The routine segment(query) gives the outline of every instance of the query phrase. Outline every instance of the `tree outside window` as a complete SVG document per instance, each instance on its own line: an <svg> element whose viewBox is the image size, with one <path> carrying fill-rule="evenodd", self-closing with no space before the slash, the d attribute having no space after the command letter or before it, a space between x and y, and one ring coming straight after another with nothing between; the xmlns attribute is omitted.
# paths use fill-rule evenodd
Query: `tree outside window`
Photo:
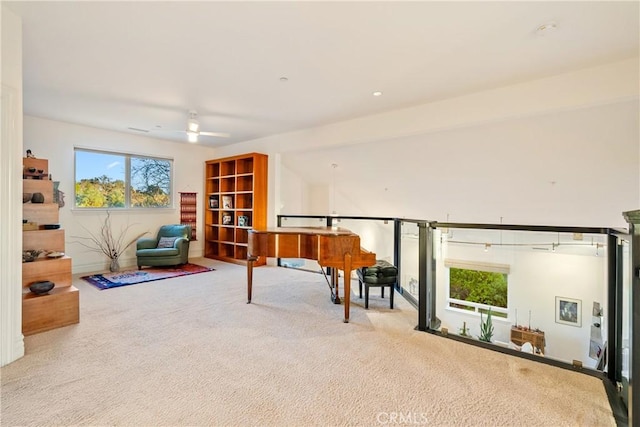
<svg viewBox="0 0 640 427"><path fill-rule="evenodd" d="M449 301L449 306L466 310L486 312L488 309L481 308L474 304L465 304L468 303L474 303L481 304L493 307L506 309L508 298L508 285L507 274L501 273L450 267L449 272L449 298L456 301ZM507 317L499 312L492 312L495 316Z"/></svg>
<svg viewBox="0 0 640 427"><path fill-rule="evenodd" d="M131 205L134 207L169 207L171 204L171 163L167 160L135 157L137 158L131 158Z"/></svg>

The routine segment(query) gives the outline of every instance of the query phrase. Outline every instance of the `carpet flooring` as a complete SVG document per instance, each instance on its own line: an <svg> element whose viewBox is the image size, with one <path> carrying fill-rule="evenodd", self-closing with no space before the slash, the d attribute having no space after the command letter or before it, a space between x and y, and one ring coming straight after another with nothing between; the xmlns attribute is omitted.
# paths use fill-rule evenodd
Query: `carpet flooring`
<svg viewBox="0 0 640 427"><path fill-rule="evenodd" d="M188 263L179 266L163 267L148 267L141 270L136 269L127 271L98 274L87 276L83 276L82 279L88 282L101 290L153 281L206 272L214 270L211 268L189 263Z"/></svg>
<svg viewBox="0 0 640 427"><path fill-rule="evenodd" d="M269 266L255 268L252 304L246 304L246 267L203 259L196 262L216 268L215 272L190 275L102 292L75 276L74 283L80 290L81 323L26 337L26 356L0 369L1 379L1 425L94 426L560 426L615 426L602 381L593 377L496 352L414 330L417 320L416 310L399 295L393 311L374 289L366 311L362 299L352 295L351 323L342 323L343 306L332 304L323 275Z"/></svg>

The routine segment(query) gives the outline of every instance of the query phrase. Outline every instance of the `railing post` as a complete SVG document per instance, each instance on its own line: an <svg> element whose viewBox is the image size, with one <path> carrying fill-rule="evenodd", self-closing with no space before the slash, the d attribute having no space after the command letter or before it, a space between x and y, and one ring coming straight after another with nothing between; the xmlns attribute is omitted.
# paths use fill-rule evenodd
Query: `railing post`
<svg viewBox="0 0 640 427"><path fill-rule="evenodd" d="M435 267L433 249L433 230L427 222L418 223L419 261L418 267L419 279L418 306L418 330L425 331L429 329L435 329L439 326L436 315L435 298Z"/></svg>
<svg viewBox="0 0 640 427"><path fill-rule="evenodd" d="M635 390L634 377L640 375L640 338L636 338L634 335L640 333L640 210L636 210L622 213L624 217L629 224L630 244L630 275L629 298L631 306L630 310L629 347L628 421L628 425L633 426L640 422L640 392L636 393Z"/></svg>
<svg viewBox="0 0 640 427"><path fill-rule="evenodd" d="M607 288L608 302L606 310L607 326L607 335L606 352L607 376L611 381L615 383L619 369L619 364L618 354L621 354L621 341L622 331L621 327L622 311L616 309L620 303L621 292L618 292L618 268L620 256L620 251L617 237L611 234L607 235Z"/></svg>
<svg viewBox="0 0 640 427"><path fill-rule="evenodd" d="M281 215L277 215L277 226L278 228L282 226L282 220L283 216ZM278 267L282 267L281 258L278 257L276 260L277 264Z"/></svg>
<svg viewBox="0 0 640 427"><path fill-rule="evenodd" d="M427 281L426 279L427 289L427 305L428 309L427 314L428 328L435 330L440 327L440 321L436 315L436 264L434 246L434 232L435 228L430 223L426 223L426 263L427 261L426 269Z"/></svg>
<svg viewBox="0 0 640 427"><path fill-rule="evenodd" d="M400 220L396 218L392 221L394 221L394 235L393 239L394 243L393 254L394 264L398 271L398 278L396 282L396 288L398 291L402 288L401 283L401 279L402 275L401 266L400 259L401 261L401 224L402 224Z"/></svg>

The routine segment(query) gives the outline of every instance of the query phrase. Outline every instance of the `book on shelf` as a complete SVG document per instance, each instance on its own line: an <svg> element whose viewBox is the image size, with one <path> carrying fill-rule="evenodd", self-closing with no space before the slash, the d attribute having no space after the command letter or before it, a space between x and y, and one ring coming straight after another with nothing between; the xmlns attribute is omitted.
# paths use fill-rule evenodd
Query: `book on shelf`
<svg viewBox="0 0 640 427"><path fill-rule="evenodd" d="M233 203L232 196L222 196L223 209L233 209Z"/></svg>
<svg viewBox="0 0 640 427"><path fill-rule="evenodd" d="M216 209L219 207L219 199L217 195L210 195L209 198L209 208Z"/></svg>

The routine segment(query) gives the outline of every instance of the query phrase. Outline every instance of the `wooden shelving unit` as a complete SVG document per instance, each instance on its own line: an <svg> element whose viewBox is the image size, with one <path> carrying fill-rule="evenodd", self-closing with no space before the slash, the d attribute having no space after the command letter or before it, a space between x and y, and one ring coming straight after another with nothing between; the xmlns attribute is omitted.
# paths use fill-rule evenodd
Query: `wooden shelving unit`
<svg viewBox="0 0 640 427"><path fill-rule="evenodd" d="M25 336L72 324L79 322L79 291L72 284L72 261L70 257L50 258L42 255L36 261L22 263L22 274L23 301L22 306L22 331ZM48 160L42 159L24 158L23 193L43 193L45 203L23 203L23 219L39 224L37 229L23 231L23 250L34 249L61 252L65 252L65 235L63 229L44 230L44 224L58 224L59 206L54 202L53 183L48 177ZM56 285L47 295L35 295L29 291L29 285L35 281L52 281ZM29 168L35 168L36 172L29 172Z"/></svg>
<svg viewBox="0 0 640 427"><path fill-rule="evenodd" d="M247 254L248 230L252 228L261 229L266 228L267 218L268 156L256 153L205 161L205 241L204 245L205 257L241 264L247 264ZM266 262L262 258L254 265L262 265Z"/></svg>
<svg viewBox="0 0 640 427"><path fill-rule="evenodd" d="M196 227L197 223L197 193L193 192L180 192L180 223L184 225L189 225L191 228L191 235L190 240L193 241L197 240L197 231Z"/></svg>

